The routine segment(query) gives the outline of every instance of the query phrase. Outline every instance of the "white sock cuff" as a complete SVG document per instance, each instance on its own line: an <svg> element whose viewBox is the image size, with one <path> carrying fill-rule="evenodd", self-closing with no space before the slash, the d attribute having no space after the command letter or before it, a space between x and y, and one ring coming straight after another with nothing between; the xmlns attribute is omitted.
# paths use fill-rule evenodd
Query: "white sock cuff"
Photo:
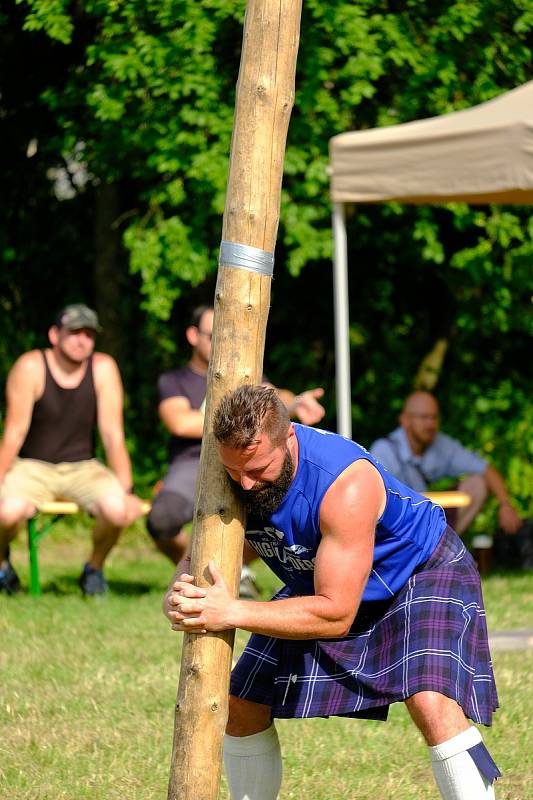
<svg viewBox="0 0 533 800"><path fill-rule="evenodd" d="M469 749L482 741L482 735L476 727L472 726L466 730L445 742L435 746L429 747L431 761L443 761Z"/></svg>
<svg viewBox="0 0 533 800"><path fill-rule="evenodd" d="M265 754L279 747L279 742L276 728L273 722L267 729L258 733L242 737L231 736L225 733L224 740L224 750L227 755L234 756L256 756Z"/></svg>

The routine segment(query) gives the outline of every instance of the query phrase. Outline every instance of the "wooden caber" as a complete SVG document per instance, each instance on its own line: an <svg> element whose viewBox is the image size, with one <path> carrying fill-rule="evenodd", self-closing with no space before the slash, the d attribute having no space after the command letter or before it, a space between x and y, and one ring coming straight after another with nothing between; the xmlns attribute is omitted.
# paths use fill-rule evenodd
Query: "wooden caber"
<svg viewBox="0 0 533 800"><path fill-rule="evenodd" d="M199 584L206 583L206 566L212 558L231 587L238 591L244 533L242 510L232 494L217 455L212 433L212 413L223 394L245 383L255 384L261 380L273 261L278 225L285 144L294 97L294 85L302 0L249 0L246 12L223 224L221 254L214 304L215 309L213 339L208 378L206 413L193 529L191 570ZM168 796L169 800L216 800L220 782L223 735L227 718L227 701L234 637L234 631L207 635L185 634L176 711L173 749Z"/></svg>

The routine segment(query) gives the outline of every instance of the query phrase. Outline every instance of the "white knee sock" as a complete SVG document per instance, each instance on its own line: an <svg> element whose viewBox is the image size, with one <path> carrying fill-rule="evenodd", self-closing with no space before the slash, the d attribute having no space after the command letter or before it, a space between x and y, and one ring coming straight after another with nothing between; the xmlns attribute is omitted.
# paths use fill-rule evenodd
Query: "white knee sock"
<svg viewBox="0 0 533 800"><path fill-rule="evenodd" d="M482 736L478 729L472 726L446 742L429 748L433 771L438 787L444 800L493 800L495 796L493 785L478 768L474 759L467 750L482 743ZM488 751L484 750L490 762Z"/></svg>
<svg viewBox="0 0 533 800"><path fill-rule="evenodd" d="M259 733L244 737L224 736L224 764L230 791L231 800L276 800L281 786L282 774L282 766L280 746L275 726L273 722L268 729Z"/></svg>

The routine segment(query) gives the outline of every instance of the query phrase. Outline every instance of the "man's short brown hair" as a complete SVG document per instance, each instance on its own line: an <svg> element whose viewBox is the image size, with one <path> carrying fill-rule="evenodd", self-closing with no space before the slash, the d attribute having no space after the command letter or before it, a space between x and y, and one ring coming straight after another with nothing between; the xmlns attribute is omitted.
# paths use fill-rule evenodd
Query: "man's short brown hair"
<svg viewBox="0 0 533 800"><path fill-rule="evenodd" d="M243 449L257 443L261 435L267 435L274 447L283 444L287 435L290 422L288 412L274 388L270 387L244 385L224 396L214 413L213 429L215 437L220 444L237 449Z"/></svg>

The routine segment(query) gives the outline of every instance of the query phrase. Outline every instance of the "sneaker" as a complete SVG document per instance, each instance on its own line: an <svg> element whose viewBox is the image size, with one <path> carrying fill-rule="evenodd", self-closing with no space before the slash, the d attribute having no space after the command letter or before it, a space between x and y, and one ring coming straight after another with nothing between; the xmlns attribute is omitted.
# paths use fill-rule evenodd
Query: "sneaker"
<svg viewBox="0 0 533 800"><path fill-rule="evenodd" d="M241 573L239 592L239 596L244 599L256 600L260 598L260 592L256 583L255 574L247 567L243 567Z"/></svg>
<svg viewBox="0 0 533 800"><path fill-rule="evenodd" d="M85 596L99 596L104 595L107 591L108 586L103 574L103 571L92 567L86 563L79 579L79 584Z"/></svg>
<svg viewBox="0 0 533 800"><path fill-rule="evenodd" d="M5 560L0 567L0 593L4 592L10 595L14 594L20 590L20 581L17 574L8 560Z"/></svg>

